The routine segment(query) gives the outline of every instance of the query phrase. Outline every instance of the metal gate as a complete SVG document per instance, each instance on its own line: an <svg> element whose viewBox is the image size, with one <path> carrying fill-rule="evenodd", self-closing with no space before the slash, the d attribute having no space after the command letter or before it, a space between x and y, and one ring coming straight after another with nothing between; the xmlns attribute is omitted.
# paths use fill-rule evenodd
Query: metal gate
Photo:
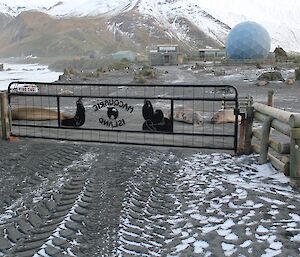
<svg viewBox="0 0 300 257"><path fill-rule="evenodd" d="M152 85L78 84L56 83L18 82L12 82L8 89L11 112L11 136L60 140L124 144L197 148L214 149L237 150L238 112L238 96L237 91L233 86L227 85ZM221 110L227 103L234 108Z"/></svg>

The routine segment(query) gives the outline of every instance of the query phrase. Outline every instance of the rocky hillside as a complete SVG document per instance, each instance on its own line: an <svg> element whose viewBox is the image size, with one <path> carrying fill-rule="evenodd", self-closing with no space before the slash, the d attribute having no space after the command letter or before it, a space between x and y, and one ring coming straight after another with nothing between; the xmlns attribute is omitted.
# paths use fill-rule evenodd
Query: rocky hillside
<svg viewBox="0 0 300 257"><path fill-rule="evenodd" d="M0 4L0 56L36 55L41 56L75 56L88 55L92 52L103 54L121 50L133 50L145 54L146 46L167 43L179 44L184 51L191 51L199 48L224 46L227 35L231 27L244 20L254 20L265 26L272 36L272 48L280 44L287 51L300 51L300 33L297 11L300 7L300 2L296 0L290 0L288 5L281 0L247 0L243 1L237 0L119 0L112 1L108 0L50 0L46 1L30 0L26 1L4 0Z"/></svg>
<svg viewBox="0 0 300 257"><path fill-rule="evenodd" d="M166 30L164 26L152 17L144 17L135 9L115 16L103 17L99 16L89 17L72 17L60 19L42 12L32 11L24 11L15 17L0 15L0 30L1 34L0 43L0 56L4 57L33 55L40 56L81 56L96 52L104 54L126 49L137 51L141 53L145 53L146 46L155 44L168 43L178 43L187 51L208 45L215 47L221 46L185 18L178 19L177 24L179 29L187 36L189 40L171 33ZM189 43L190 39L194 39L194 43ZM201 41L196 41L201 34ZM2 22L1 16L5 17Z"/></svg>

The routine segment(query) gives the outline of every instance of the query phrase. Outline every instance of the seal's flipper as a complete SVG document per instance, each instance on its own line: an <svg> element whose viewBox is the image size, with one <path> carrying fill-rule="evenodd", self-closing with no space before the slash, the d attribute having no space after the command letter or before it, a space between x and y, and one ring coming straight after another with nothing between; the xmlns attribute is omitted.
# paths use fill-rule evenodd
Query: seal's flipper
<svg viewBox="0 0 300 257"><path fill-rule="evenodd" d="M79 98L76 103L77 109L76 108L76 113L74 117L70 119L66 119L61 121L61 125L64 126L80 127L81 126L85 123L85 109L82 103L81 98Z"/></svg>
<svg viewBox="0 0 300 257"><path fill-rule="evenodd" d="M154 113L153 107L150 101L149 100L145 100L144 103L142 110L142 113L145 120L152 120Z"/></svg>

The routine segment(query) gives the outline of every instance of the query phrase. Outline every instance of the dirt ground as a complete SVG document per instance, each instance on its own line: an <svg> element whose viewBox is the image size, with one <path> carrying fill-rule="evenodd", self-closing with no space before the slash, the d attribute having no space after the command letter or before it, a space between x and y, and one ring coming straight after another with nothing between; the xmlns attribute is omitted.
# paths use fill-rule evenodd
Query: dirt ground
<svg viewBox="0 0 300 257"><path fill-rule="evenodd" d="M161 149L114 146L74 144L59 142L44 142L24 140L12 143L1 141L0 156L0 188L1 192L0 221L0 256L243 256L299 256L300 226L299 192L291 187L287 178L282 174L273 170L268 166L256 167L256 156L233 157L228 154L216 153L212 154L178 149Z"/></svg>
<svg viewBox="0 0 300 257"><path fill-rule="evenodd" d="M21 139L16 142L0 142L0 256L135 256L300 256L300 226L300 194L298 189L292 187L291 181L282 174L274 170L268 165L258 166L256 155L235 157L227 153L196 151L171 148L132 147L116 145L85 144ZM195 72L187 67L160 67L161 75L150 83L171 83L228 84L236 86L240 96L252 95L256 101L265 102L268 89L274 89L276 94L275 104L288 110L300 110L298 100L300 92L298 83L291 87L281 83L271 83L265 87L254 86L257 73L256 68L248 67L237 71L235 67L228 67L224 76L214 76L211 71ZM116 72L106 75L101 83L132 82L132 74ZM287 69L283 71L286 78L293 72Z"/></svg>
<svg viewBox="0 0 300 257"><path fill-rule="evenodd" d="M292 63L264 64L259 70L255 64L239 65L229 65L223 66L219 63L207 62L193 62L188 64L177 66L157 66L158 74L157 78L148 80L146 83L153 84L189 84L212 85L231 85L236 87L240 97L253 96L254 101L266 103L269 90L274 90L275 94L275 106L290 111L300 111L300 105L298 101L300 94L300 81L296 81L293 85L287 85L283 82L279 81L271 81L265 86L256 86L257 79L262 73L270 71L279 71L285 80L289 78L295 78L294 70L298 67ZM133 72L128 70L124 71L114 71L103 74L100 78L88 80L85 82L116 84L120 84L135 83L134 78L134 74L138 72L138 67L135 67Z"/></svg>

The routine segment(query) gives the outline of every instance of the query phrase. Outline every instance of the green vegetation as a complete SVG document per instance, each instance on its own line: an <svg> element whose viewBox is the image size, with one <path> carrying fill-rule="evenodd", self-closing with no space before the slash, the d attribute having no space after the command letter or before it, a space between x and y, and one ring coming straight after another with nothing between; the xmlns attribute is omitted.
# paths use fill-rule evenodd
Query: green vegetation
<svg viewBox="0 0 300 257"><path fill-rule="evenodd" d="M78 70L89 70L96 69L105 65L106 61L107 60L101 59L94 59L86 58L82 57L84 58L76 58L61 60L59 60L50 65L49 68L53 70L64 70L66 67Z"/></svg>
<svg viewBox="0 0 300 257"><path fill-rule="evenodd" d="M96 70L99 72L105 72L111 70L121 70L129 67L130 68L132 64L126 59L124 59L120 61L112 61L114 60L108 58L98 59L93 59L85 57L79 57L81 58L76 58L64 60L59 60L50 65L49 68L53 70L64 70L67 66L67 68L71 68L76 70L85 71Z"/></svg>
<svg viewBox="0 0 300 257"><path fill-rule="evenodd" d="M144 66L136 73L134 77L134 81L138 83L146 83L148 80L157 78L157 70L155 68L145 65L147 66Z"/></svg>
<svg viewBox="0 0 300 257"><path fill-rule="evenodd" d="M116 61L113 63L109 65L108 64L108 69L111 70L122 70L130 67L131 65L132 64L128 61L129 60L125 58L120 61Z"/></svg>
<svg viewBox="0 0 300 257"><path fill-rule="evenodd" d="M103 73L111 71L128 69L132 69L132 64L126 59L120 60L122 61L117 61L113 62L110 60L111 63L103 62L103 60L90 59L84 58L85 59L81 59L69 61L60 61L57 67L57 62L55 68L63 65L64 65L68 68L63 68L64 72L60 77L59 80L68 80L76 78L85 80L93 78L100 78Z"/></svg>
<svg viewBox="0 0 300 257"><path fill-rule="evenodd" d="M261 64L262 63L256 63L256 68L258 69L262 69L263 68Z"/></svg>
<svg viewBox="0 0 300 257"><path fill-rule="evenodd" d="M195 54L191 55L189 54L185 54L183 57L183 62L186 63L193 61L199 61L199 55Z"/></svg>
<svg viewBox="0 0 300 257"><path fill-rule="evenodd" d="M300 55L295 53L291 53L293 54L289 54L288 57L288 61L292 62L296 64L300 64Z"/></svg>
<svg viewBox="0 0 300 257"><path fill-rule="evenodd" d="M293 58L293 62L297 64L299 64L300 62L300 56L294 56Z"/></svg>

